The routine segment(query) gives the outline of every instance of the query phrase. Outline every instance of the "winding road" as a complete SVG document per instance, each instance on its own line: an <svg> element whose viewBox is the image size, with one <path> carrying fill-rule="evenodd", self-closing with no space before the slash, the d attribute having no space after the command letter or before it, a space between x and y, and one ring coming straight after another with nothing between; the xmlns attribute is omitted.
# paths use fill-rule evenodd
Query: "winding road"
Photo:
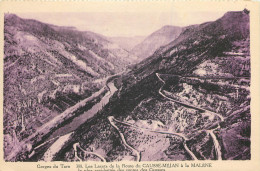
<svg viewBox="0 0 260 171"><path fill-rule="evenodd" d="M134 152L135 152L138 160L136 161L141 161L140 153L136 150L126 143L124 136L119 129L114 123L115 122L117 122L127 126L129 126L136 129L143 129L143 130L155 133L164 134L172 135L180 137L183 139L183 144L185 149L189 154L193 160L198 160L197 158L187 146L186 143L187 138L182 134L180 133L175 133L163 131L158 131L152 130L148 128L139 127L127 122L120 121L116 119L112 116L109 116L108 119L113 127L116 128L119 133L121 138L122 138L123 143L130 149Z"/></svg>
<svg viewBox="0 0 260 171"><path fill-rule="evenodd" d="M57 135L53 138L34 148L35 150L50 141L57 139L47 150L44 154L43 161L51 161L69 139L74 130L79 126L83 123L88 119L96 114L100 110L108 103L110 98L118 89L114 86L113 80L109 82L106 82L106 86L109 90L99 103L95 104L92 108L84 113L78 117L74 118L70 123L55 131ZM71 117L72 113L85 104L89 101L97 97L105 91L105 87L104 87L90 97L84 100L69 108L59 115L55 117L50 121L38 128L36 132L30 136L25 140L19 143L21 147L27 143L33 138L37 135L41 133L45 133L52 129L53 127ZM177 133L162 131L150 130L152 129L139 127L127 122L120 121L116 119L112 116L109 116L108 119L110 123L118 132L121 138L124 145L131 150L136 157L136 161L141 161L141 153L137 150L132 147L127 143L123 134L115 124L115 122L130 126L137 129L141 129L152 132L161 134L165 134L177 136L183 139L183 145L185 149L190 156L194 160L198 160L192 151L187 147L186 141L189 140L185 135L181 133ZM213 114L219 118L221 122L224 121L224 117L219 114L196 106L192 106L191 104L178 101L166 96L162 92L165 82L157 72L156 75L161 82L162 80L163 84L159 90L159 94L165 98L171 101L175 102L184 106L198 110L202 112L205 112ZM219 122L218 127L210 130L205 130L212 138L214 144L216 155L218 160L221 160L221 148L217 139L213 131L219 128ZM74 143L73 147L75 154L76 160L82 161L77 154L77 149L82 150L85 154L89 154L98 157L101 161L105 162L107 160L99 154L93 152L89 152L80 147L79 143ZM12 159L19 151L13 151L8 157L7 159ZM64 136L60 136L60 132L64 132L62 131L66 131ZM32 154L33 156L34 150Z"/></svg>
<svg viewBox="0 0 260 171"><path fill-rule="evenodd" d="M222 115L206 109L204 109L200 107L194 106L190 104L175 100L169 97L168 97L162 93L162 90L165 84L165 82L160 76L160 74L156 73L156 75L161 82L163 82L163 85L160 87L159 92L160 95L169 100L182 105L186 107L198 110L202 112L204 112L208 113L213 114L219 118L222 123L224 121L224 117ZM219 123L218 122L218 127L210 130L206 130L207 133L211 136L213 141L216 154L217 158L217 160L222 160L222 156L221 149L220 145L214 133L214 131L220 127ZM192 152L190 153L189 151L190 155L193 154ZM175 74L174 76L176 76ZM181 77L180 75L179 77Z"/></svg>
<svg viewBox="0 0 260 171"><path fill-rule="evenodd" d="M77 152L77 148L78 148L84 152L86 154L93 155L99 158L102 162L106 162L106 159L100 155L96 153L87 151L82 148L79 144L80 143L76 143L74 144L73 145L74 152L75 154L75 158L80 161L82 161L82 159L78 156Z"/></svg>
<svg viewBox="0 0 260 171"><path fill-rule="evenodd" d="M181 78L192 78L207 79L221 79L226 80L233 79L231 80L236 79L244 79L242 78L246 79L250 79L250 77L230 77L218 76L214 77L210 76L183 76L172 74L164 74L162 75L169 76L173 76Z"/></svg>
<svg viewBox="0 0 260 171"><path fill-rule="evenodd" d="M123 134L115 124L114 121L115 120L113 116L109 116L108 119L110 123L118 132L122 140L124 145L128 148L134 153L136 154L136 161L141 161L140 152L135 149L128 144L125 139Z"/></svg>

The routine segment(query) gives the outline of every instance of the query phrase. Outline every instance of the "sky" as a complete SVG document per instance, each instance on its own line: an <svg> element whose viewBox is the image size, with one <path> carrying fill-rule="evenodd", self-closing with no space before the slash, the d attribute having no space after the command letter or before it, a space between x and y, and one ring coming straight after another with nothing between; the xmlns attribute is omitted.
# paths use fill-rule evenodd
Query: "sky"
<svg viewBox="0 0 260 171"><path fill-rule="evenodd" d="M42 22L56 25L61 26L73 26L82 31L90 31L111 37L124 37L143 36L147 36L157 30L166 25L181 26L186 26L196 24L200 24L204 22L213 21L223 16L226 11L197 11L193 12L186 12L182 13L166 12L87 12L89 13L81 12L80 13L74 12L66 12L68 13L56 12L49 13L44 12L36 13L15 13L22 18L35 19Z"/></svg>

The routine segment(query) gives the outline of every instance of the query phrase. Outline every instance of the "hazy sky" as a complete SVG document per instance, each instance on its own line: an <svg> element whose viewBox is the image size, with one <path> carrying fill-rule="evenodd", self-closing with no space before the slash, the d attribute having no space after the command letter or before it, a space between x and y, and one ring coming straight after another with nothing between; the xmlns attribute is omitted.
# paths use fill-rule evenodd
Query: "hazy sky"
<svg viewBox="0 0 260 171"><path fill-rule="evenodd" d="M78 29L84 31L86 30L91 31L108 36L146 36L159 29L165 25L184 26L195 24L198 24L209 21L213 21L223 16L226 11L219 11L217 12L187 12L180 14L181 13L157 12L149 12L143 13L137 12L108 12L74 13L76 12L70 13L17 13L17 15L23 18L27 18L34 19L47 23L62 26L74 26Z"/></svg>

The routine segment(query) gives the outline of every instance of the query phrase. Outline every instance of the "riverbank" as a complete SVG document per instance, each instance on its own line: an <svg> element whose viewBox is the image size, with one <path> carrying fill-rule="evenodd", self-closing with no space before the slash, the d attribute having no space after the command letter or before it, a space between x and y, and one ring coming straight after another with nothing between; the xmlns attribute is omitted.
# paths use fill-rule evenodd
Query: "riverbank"
<svg viewBox="0 0 260 171"><path fill-rule="evenodd" d="M56 137L59 137L62 135L68 134L76 129L90 118L92 117L99 111L108 103L110 98L117 90L117 89L112 82L107 82L107 88L103 88L98 92L99 96L98 97L103 96L101 97L99 102L93 105L89 110L85 111L83 111L79 107L75 112L76 114L72 117L66 120L59 126L53 131L52 131L45 136L46 137L42 143L44 143L44 141L48 141L48 139L52 139ZM39 152L34 154L31 159L33 161L44 160L44 154L51 149L53 145L51 144L55 144L58 141L60 141L60 137L54 142L50 143L44 147L38 150ZM55 153L49 152L51 154L55 154L59 152L57 150ZM52 157L48 157L47 159L51 158L51 159L55 157L53 155ZM77 111L82 111L79 113L77 113ZM60 146L59 150L62 148ZM64 146L65 142L64 143L62 142ZM109 91L106 90L109 89ZM67 138L66 141L68 141Z"/></svg>

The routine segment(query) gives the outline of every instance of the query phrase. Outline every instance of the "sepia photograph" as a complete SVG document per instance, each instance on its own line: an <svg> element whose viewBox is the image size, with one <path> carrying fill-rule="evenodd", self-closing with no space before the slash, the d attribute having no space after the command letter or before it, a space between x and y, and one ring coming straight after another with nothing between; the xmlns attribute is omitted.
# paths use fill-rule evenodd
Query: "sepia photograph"
<svg viewBox="0 0 260 171"><path fill-rule="evenodd" d="M250 91L251 79L250 26L250 10L246 8L237 10L217 11L193 11L182 14L177 11L167 12L13 12L4 12L3 99L3 157L5 162L52 162L56 161L71 162L109 162L130 161L134 162L153 161L182 161L251 160L251 95Z"/></svg>

